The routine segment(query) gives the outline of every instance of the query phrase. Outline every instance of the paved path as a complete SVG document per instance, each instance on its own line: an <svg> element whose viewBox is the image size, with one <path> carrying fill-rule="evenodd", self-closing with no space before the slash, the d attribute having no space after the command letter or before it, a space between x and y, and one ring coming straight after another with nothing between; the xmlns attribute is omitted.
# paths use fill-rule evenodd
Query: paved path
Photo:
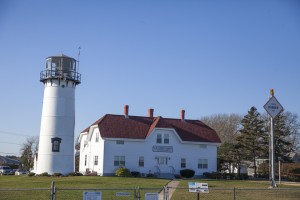
<svg viewBox="0 0 300 200"><path fill-rule="evenodd" d="M172 180L165 186L168 187L172 187L170 188L169 189L169 198L170 200L172 196L178 186L180 182L181 181L176 180ZM162 190L159 194L159 200L164 200L164 190Z"/></svg>

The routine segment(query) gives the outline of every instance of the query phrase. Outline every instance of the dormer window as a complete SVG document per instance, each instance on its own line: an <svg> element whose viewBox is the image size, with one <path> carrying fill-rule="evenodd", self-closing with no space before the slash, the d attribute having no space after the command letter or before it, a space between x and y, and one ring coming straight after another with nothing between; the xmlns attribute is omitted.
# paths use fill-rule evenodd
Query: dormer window
<svg viewBox="0 0 300 200"><path fill-rule="evenodd" d="M161 144L162 142L162 134L157 134L157 138L156 142L157 144Z"/></svg>
<svg viewBox="0 0 300 200"><path fill-rule="evenodd" d="M156 143L159 144L169 144L169 134L163 134L159 133L157 134Z"/></svg>
<svg viewBox="0 0 300 200"><path fill-rule="evenodd" d="M61 138L55 137L56 138L51 138L52 146L52 152L60 152L60 148Z"/></svg>
<svg viewBox="0 0 300 200"><path fill-rule="evenodd" d="M164 134L164 144L169 144L169 134Z"/></svg>

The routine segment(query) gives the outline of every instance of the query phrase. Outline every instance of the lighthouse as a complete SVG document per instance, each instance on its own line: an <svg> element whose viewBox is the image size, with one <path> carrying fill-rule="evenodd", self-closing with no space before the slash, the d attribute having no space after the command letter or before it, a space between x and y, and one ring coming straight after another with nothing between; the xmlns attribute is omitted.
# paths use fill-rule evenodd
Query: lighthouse
<svg viewBox="0 0 300 200"><path fill-rule="evenodd" d="M39 148L35 160L35 173L40 174L46 172L49 174L57 173L66 174L70 172L74 172L74 138L75 116L75 89L77 85L81 83L81 75L78 71L77 61L73 58L67 56L63 54L56 56L49 56L46 60L45 70L41 71L40 76L40 80L44 85L44 92L42 112L39 141Z"/></svg>

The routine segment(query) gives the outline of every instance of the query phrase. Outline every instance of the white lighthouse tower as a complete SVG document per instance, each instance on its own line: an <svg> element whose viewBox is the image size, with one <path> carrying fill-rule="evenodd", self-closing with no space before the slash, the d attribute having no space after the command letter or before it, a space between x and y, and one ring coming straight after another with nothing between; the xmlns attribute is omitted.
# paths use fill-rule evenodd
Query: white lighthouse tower
<svg viewBox="0 0 300 200"><path fill-rule="evenodd" d="M70 172L74 172L74 138L75 116L75 91L76 85L80 84L81 80L81 74L78 73L77 63L75 59L62 54L58 56L51 56L46 59L46 69L40 73L40 80L44 85L44 93L39 142L39 146L38 153L36 157L35 172L37 174L48 172L49 174L58 173L66 174Z"/></svg>

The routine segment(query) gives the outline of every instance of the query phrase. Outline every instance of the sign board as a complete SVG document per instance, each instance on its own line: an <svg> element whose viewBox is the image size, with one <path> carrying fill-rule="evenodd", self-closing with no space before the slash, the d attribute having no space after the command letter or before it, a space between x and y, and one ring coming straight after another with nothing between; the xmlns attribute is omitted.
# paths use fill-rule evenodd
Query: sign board
<svg viewBox="0 0 300 200"><path fill-rule="evenodd" d="M102 200L102 193L100 192L89 191L85 191L84 193L83 191L83 200Z"/></svg>
<svg viewBox="0 0 300 200"><path fill-rule="evenodd" d="M273 118L275 118L283 109L283 107L281 105L273 95L264 106L265 109L269 115Z"/></svg>
<svg viewBox="0 0 300 200"><path fill-rule="evenodd" d="M159 196L158 193L145 193L145 200L159 200Z"/></svg>
<svg viewBox="0 0 300 200"><path fill-rule="evenodd" d="M154 145L152 148L152 151L155 152L162 152L173 153L173 146L158 146Z"/></svg>
<svg viewBox="0 0 300 200"><path fill-rule="evenodd" d="M130 192L116 192L116 196L120 196L129 197L130 196Z"/></svg>
<svg viewBox="0 0 300 200"><path fill-rule="evenodd" d="M193 192L204 193L209 193L208 184L206 183L190 182L188 184L189 188L189 192Z"/></svg>

